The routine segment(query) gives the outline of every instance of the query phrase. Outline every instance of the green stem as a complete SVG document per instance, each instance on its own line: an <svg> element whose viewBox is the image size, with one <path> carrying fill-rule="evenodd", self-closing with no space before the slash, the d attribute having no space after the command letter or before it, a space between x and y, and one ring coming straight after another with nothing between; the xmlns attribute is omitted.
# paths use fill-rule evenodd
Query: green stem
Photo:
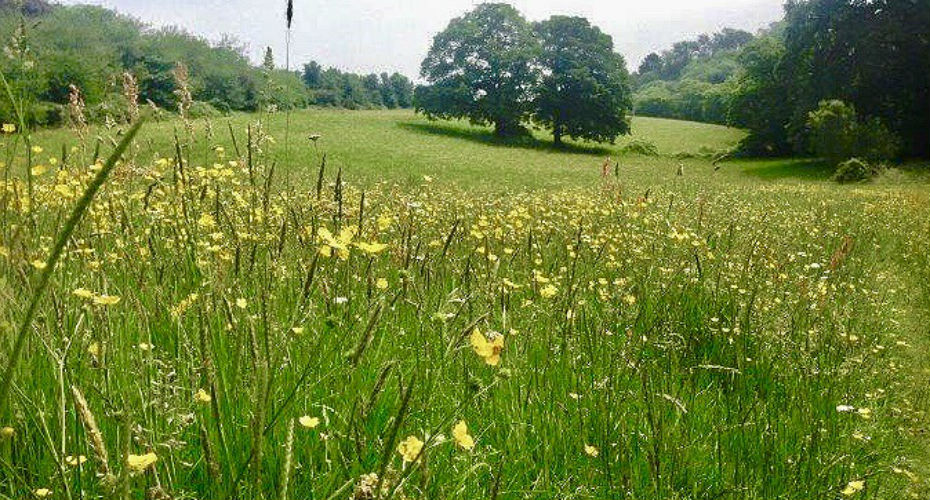
<svg viewBox="0 0 930 500"><path fill-rule="evenodd" d="M67 242L97 193L139 130L143 122L139 121L131 128L106 161L103 167L97 174L73 209L57 239L40 277L38 285L34 292L22 323L17 333L13 348L10 352L6 367L0 380L0 416L5 412L10 387L12 383L15 370L19 361L26 337L34 318L39 303L48 285L51 276Z"/></svg>

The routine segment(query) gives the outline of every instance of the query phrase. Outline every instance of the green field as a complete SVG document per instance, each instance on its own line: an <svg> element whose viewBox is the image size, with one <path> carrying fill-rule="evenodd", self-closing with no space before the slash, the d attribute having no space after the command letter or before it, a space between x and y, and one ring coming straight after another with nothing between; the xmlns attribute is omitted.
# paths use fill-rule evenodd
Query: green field
<svg viewBox="0 0 930 500"><path fill-rule="evenodd" d="M923 498L930 492L927 389L930 307L930 180L921 166L894 169L868 184L839 185L817 161L792 159L711 161L695 154L729 148L743 136L737 129L669 120L634 118L634 137L655 143L660 156L621 154L621 146L572 145L557 151L542 132L517 142L500 142L485 128L422 119L408 112L309 110L290 115L244 115L193 124L192 134L178 120L147 124L69 239L29 328L7 403L0 407L0 499L49 493L55 498L457 498L630 499ZM98 136L104 158L126 130L94 129L82 140L71 130L38 133L31 177L21 141L4 138L4 196L0 202L0 329L9 354L58 233L98 167L90 168ZM602 178L601 166L608 155L620 165Z"/></svg>

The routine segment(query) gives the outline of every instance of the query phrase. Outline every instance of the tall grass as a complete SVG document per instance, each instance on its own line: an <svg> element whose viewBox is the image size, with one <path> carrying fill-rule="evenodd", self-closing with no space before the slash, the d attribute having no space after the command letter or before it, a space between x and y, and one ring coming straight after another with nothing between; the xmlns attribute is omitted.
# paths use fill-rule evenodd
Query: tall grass
<svg viewBox="0 0 930 500"><path fill-rule="evenodd" d="M366 169L384 181L355 184L353 174L315 154L277 163L274 115L230 119L228 144L211 135L216 125L186 119L166 124L125 155L139 127L128 128L119 142L98 130L97 152L83 147L85 132L63 137L64 147L32 148L25 134L6 137L0 246L0 323L5 371L0 401L0 495L6 498L525 498L903 498L927 493L926 399L921 353L927 352L927 193L881 187L845 189L815 181L766 183L714 174L710 162L696 159L674 176L677 160L622 158L615 177L572 170L573 185L535 190L514 183L482 191L457 188L454 181L520 167L494 145L458 135L416 133L392 123L386 145L416 137L409 156L441 165L457 147L470 169L437 173L450 179L388 177L389 148ZM527 149L506 154L576 163L595 156ZM384 136L386 128L347 114L357 137ZM550 165L535 170L560 176Z"/></svg>

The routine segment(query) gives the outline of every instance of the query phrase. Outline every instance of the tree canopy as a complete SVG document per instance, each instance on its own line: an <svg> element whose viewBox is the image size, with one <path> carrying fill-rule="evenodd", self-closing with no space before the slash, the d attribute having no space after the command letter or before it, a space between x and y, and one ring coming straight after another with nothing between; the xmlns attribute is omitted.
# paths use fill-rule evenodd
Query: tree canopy
<svg viewBox="0 0 930 500"><path fill-rule="evenodd" d="M877 0L868 2L843 0L791 0L785 6L785 19L753 38L732 30L675 44L670 50L645 57L634 78L636 89L634 101L637 113L731 124L746 128L750 133L742 145L745 152L757 154L785 154L815 152L817 140L812 138L809 116L824 101L840 100L855 110L860 130L878 131L868 137L886 137L888 143L904 146L899 150L906 156L930 156L930 31L930 0ZM872 151L900 149L870 147Z"/></svg>
<svg viewBox="0 0 930 500"><path fill-rule="evenodd" d="M581 17L556 16L530 26L517 10L506 4L487 3L450 22L447 28L436 36L420 71L428 84L416 88L415 108L430 118L466 118L476 124L493 124L497 135L509 135L523 130L523 123L529 121L552 128L555 144L561 144L564 135L575 139L611 142L619 135L630 132L627 113L631 107L629 79L624 59L613 51L613 39Z"/></svg>
<svg viewBox="0 0 930 500"><path fill-rule="evenodd" d="M582 17L554 16L548 20L538 23L536 29L541 46L539 62L543 75L535 93L534 121L552 128L555 143L560 144L563 136L601 142L613 142L618 135L628 133L630 126L626 112L631 106L631 93L624 58L613 51L613 40Z"/></svg>
<svg viewBox="0 0 930 500"><path fill-rule="evenodd" d="M416 95L416 108L428 116L442 118L467 118L475 124L493 124L498 135L507 135L520 131L521 122L531 111L532 92L539 72L534 64L538 48L532 29L520 13L510 5L499 3L482 4L463 16L453 19L445 30L435 36L428 54L421 66L421 74L431 85L418 87Z"/></svg>

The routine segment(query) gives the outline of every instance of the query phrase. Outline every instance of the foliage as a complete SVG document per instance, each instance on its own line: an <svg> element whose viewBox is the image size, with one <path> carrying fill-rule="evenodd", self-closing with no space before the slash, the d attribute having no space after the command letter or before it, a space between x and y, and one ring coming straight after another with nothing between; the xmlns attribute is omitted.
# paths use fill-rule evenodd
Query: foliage
<svg viewBox="0 0 930 500"><path fill-rule="evenodd" d="M555 144L561 144L563 134L572 138L612 143L620 134L628 134L630 129L627 113L631 107L629 79L622 56L614 52L612 39L581 17L554 16L547 20L536 24L535 29L542 46L538 60L543 76L535 92L533 117L537 122L552 128Z"/></svg>
<svg viewBox="0 0 930 500"><path fill-rule="evenodd" d="M836 182L844 183L855 182L859 182L867 180L874 176L876 172L867 162L856 158L851 158L838 164L833 177Z"/></svg>
<svg viewBox="0 0 930 500"><path fill-rule="evenodd" d="M388 75L387 73L362 75L344 72L335 68L323 68L318 62L312 61L304 65L301 77L304 83L311 93L310 102L315 105L344 107L351 109L364 109L378 107L393 108L397 107L406 108L412 107L413 95L413 83L406 77L398 73Z"/></svg>
<svg viewBox="0 0 930 500"><path fill-rule="evenodd" d="M421 65L421 74L430 85L419 87L416 92L416 109L431 118L467 118L474 124L493 124L498 135L511 135L522 129L521 123L531 111L532 93L538 77L538 69L535 64L538 48L532 29L520 13L510 5L497 3L484 3L462 16L452 20L445 30L435 36L428 54Z"/></svg>
<svg viewBox="0 0 930 500"><path fill-rule="evenodd" d="M674 44L672 48L661 53L652 53L646 56L638 68L635 78L638 86L656 80L670 81L682 79L682 77L715 83L723 83L735 69L733 54L754 39L753 35L747 31L725 28L719 32L712 35L702 34L697 39L678 42Z"/></svg>
<svg viewBox="0 0 930 500"><path fill-rule="evenodd" d="M34 1L17 6L12 3L0 5L0 32L11 34L0 68L16 93L28 103L43 103L26 118L31 125L52 126L61 123L55 107L67 106L70 84L80 89L91 121L122 120L126 109L119 107L123 72L133 74L139 86L138 100L143 104L150 102L165 110L177 110L175 81L171 74L177 62L183 62L189 70L190 85L194 100L206 103L223 112L302 108L312 104L344 106L354 108L412 106L413 85L404 75L352 75L329 71L323 81L324 71L315 63L310 63L310 73L291 73L275 67L274 56L268 47L261 66L253 66L245 55L245 48L229 36L213 44L177 28L151 28L131 18L101 7L52 5ZM5 101L0 104L0 118L10 122L13 112ZM369 84L376 80L375 90Z"/></svg>
<svg viewBox="0 0 930 500"><path fill-rule="evenodd" d="M680 42L661 54L651 53L643 61L633 79L636 85L633 105L638 115L672 118L723 124L729 123L730 100L735 88L734 80L740 69L738 57L740 50L754 40L754 36L747 32L728 28L712 35L701 35L696 40Z"/></svg>
<svg viewBox="0 0 930 500"><path fill-rule="evenodd" d="M858 145L858 135L857 118L854 108L839 100L820 101L818 109L809 113L807 124L810 130L810 143L812 151L818 156L826 159L835 165L844 160L854 156Z"/></svg>
<svg viewBox="0 0 930 500"><path fill-rule="evenodd" d="M770 33L748 45L738 56L743 69L737 82L730 106L730 118L732 124L749 130L749 134L741 145L742 152L759 155L782 155L790 152L791 147L785 132L785 126L791 115L789 103L789 77L782 63L785 52L784 45L778 33Z"/></svg>
<svg viewBox="0 0 930 500"><path fill-rule="evenodd" d="M826 159L835 165L846 159L856 156L872 161L888 160L894 158L898 151L900 141L876 118L864 122L860 122L853 107L839 100L820 101L817 109L809 113L807 124L811 149L818 156Z"/></svg>

